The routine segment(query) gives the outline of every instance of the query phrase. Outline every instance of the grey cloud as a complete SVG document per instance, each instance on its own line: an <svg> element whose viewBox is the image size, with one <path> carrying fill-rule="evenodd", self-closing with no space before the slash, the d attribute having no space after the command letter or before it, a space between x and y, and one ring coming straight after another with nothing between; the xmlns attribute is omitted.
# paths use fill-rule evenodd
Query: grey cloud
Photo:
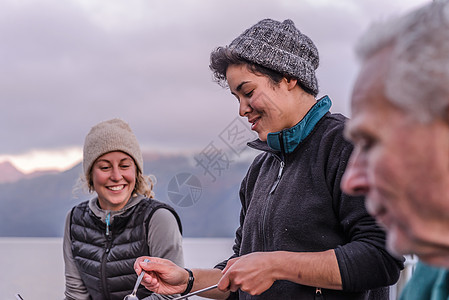
<svg viewBox="0 0 449 300"><path fill-rule="evenodd" d="M89 128L100 121L114 117L121 117L130 123L143 145L176 148L204 147L237 116L237 104L233 96L212 82L208 67L210 51L218 46L227 44L246 28L263 18L292 19L299 28L314 40L320 50L321 62L318 72L321 94L329 94L334 100L333 110L348 114L348 98L357 65L352 52L354 41L368 21L370 12L355 0L356 13L342 8L315 6L303 1L215 1L141 1L139 14L93 15L72 0L28 0L18 4L13 1L0 2L0 62L2 69L0 76L0 154L21 153L33 148L58 148L66 146L81 145ZM111 5L118 5L120 1L111 1ZM108 4L98 2L99 7Z"/></svg>

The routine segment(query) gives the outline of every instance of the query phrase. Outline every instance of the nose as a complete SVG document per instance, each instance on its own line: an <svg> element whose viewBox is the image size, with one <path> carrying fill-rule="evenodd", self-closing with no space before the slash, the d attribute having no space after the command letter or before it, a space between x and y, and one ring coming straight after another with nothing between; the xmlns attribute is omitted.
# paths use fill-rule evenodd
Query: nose
<svg viewBox="0 0 449 300"><path fill-rule="evenodd" d="M353 152L351 156L343 177L341 183L341 187L344 192L348 194L356 196L361 195L366 195L369 191L369 183L366 171L367 171L367 161L366 156L361 153L361 151L356 148Z"/></svg>
<svg viewBox="0 0 449 300"><path fill-rule="evenodd" d="M239 115L242 117L247 116L245 115L249 113L253 110L252 109L251 105L250 105L248 100L242 97L242 99L240 99L239 106Z"/></svg>
<svg viewBox="0 0 449 300"><path fill-rule="evenodd" d="M121 180L122 176L121 172L119 167L112 167L110 176L111 180L116 181L117 181Z"/></svg>

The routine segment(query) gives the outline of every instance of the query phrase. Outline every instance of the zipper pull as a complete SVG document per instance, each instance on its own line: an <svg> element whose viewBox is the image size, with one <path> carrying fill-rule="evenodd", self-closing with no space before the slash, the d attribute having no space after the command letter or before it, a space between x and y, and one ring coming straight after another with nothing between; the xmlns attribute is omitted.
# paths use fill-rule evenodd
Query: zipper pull
<svg viewBox="0 0 449 300"><path fill-rule="evenodd" d="M110 224L110 218L111 214L110 211L107 215L105 220L106 224L106 236L109 236L110 232L109 228Z"/></svg>
<svg viewBox="0 0 449 300"><path fill-rule="evenodd" d="M270 191L270 194L273 194L279 183L282 175L285 164L285 162L283 161L280 162L280 167L277 178L276 179Z"/></svg>

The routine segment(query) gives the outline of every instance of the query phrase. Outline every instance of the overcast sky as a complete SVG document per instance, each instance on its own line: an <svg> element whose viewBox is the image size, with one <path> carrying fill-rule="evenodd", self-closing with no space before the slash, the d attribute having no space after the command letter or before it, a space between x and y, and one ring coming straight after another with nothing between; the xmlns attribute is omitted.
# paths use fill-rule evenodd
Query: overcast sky
<svg viewBox="0 0 449 300"><path fill-rule="evenodd" d="M0 0L0 161L8 158L25 171L31 168L69 164L80 157L84 137L92 126L101 121L115 117L122 118L130 123L143 148L167 151L202 149L236 118L238 110L237 102L229 92L212 81L208 66L210 50L227 44L244 30L263 18L292 19L298 28L315 42L320 52L320 66L317 73L320 89L319 97L328 94L333 100L332 111L350 116L349 97L358 67L353 50L356 40L369 24L406 11L431 0L321 0L239 1L189 0L185 1L147 0Z"/></svg>

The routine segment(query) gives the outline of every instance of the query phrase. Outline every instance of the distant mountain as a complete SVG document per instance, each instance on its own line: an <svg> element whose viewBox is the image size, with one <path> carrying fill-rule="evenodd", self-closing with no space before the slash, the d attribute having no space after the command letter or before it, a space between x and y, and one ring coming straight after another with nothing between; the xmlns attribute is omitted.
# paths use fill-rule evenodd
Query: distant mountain
<svg viewBox="0 0 449 300"><path fill-rule="evenodd" d="M240 206L238 195L240 183L248 168L250 160L225 159L224 155L220 159L206 161L212 157L205 157L157 153L146 153L144 157L144 174L153 174L157 180L154 191L157 199L173 206L181 217L183 228L183 236L188 237L232 237L238 225ZM14 182L6 182L0 183L0 236L39 237L59 237L63 235L64 222L67 212L75 205L94 196L83 193L73 194L73 188L81 172L81 163L68 171L49 174L41 174L37 177L29 178L23 177ZM7 166L0 166L0 173L6 173ZM10 169L9 177L13 178L14 170Z"/></svg>
<svg viewBox="0 0 449 300"><path fill-rule="evenodd" d="M18 170L13 164L8 161L3 161L5 162L0 163L0 184L3 183L11 183L16 182L22 179L29 178L33 178L45 175L52 174L56 174L59 172L56 170L41 170L26 174Z"/></svg>
<svg viewBox="0 0 449 300"><path fill-rule="evenodd" d="M21 179L25 177L25 174L13 166L10 162L6 161L1 163L0 164L0 183L9 182L13 182Z"/></svg>

